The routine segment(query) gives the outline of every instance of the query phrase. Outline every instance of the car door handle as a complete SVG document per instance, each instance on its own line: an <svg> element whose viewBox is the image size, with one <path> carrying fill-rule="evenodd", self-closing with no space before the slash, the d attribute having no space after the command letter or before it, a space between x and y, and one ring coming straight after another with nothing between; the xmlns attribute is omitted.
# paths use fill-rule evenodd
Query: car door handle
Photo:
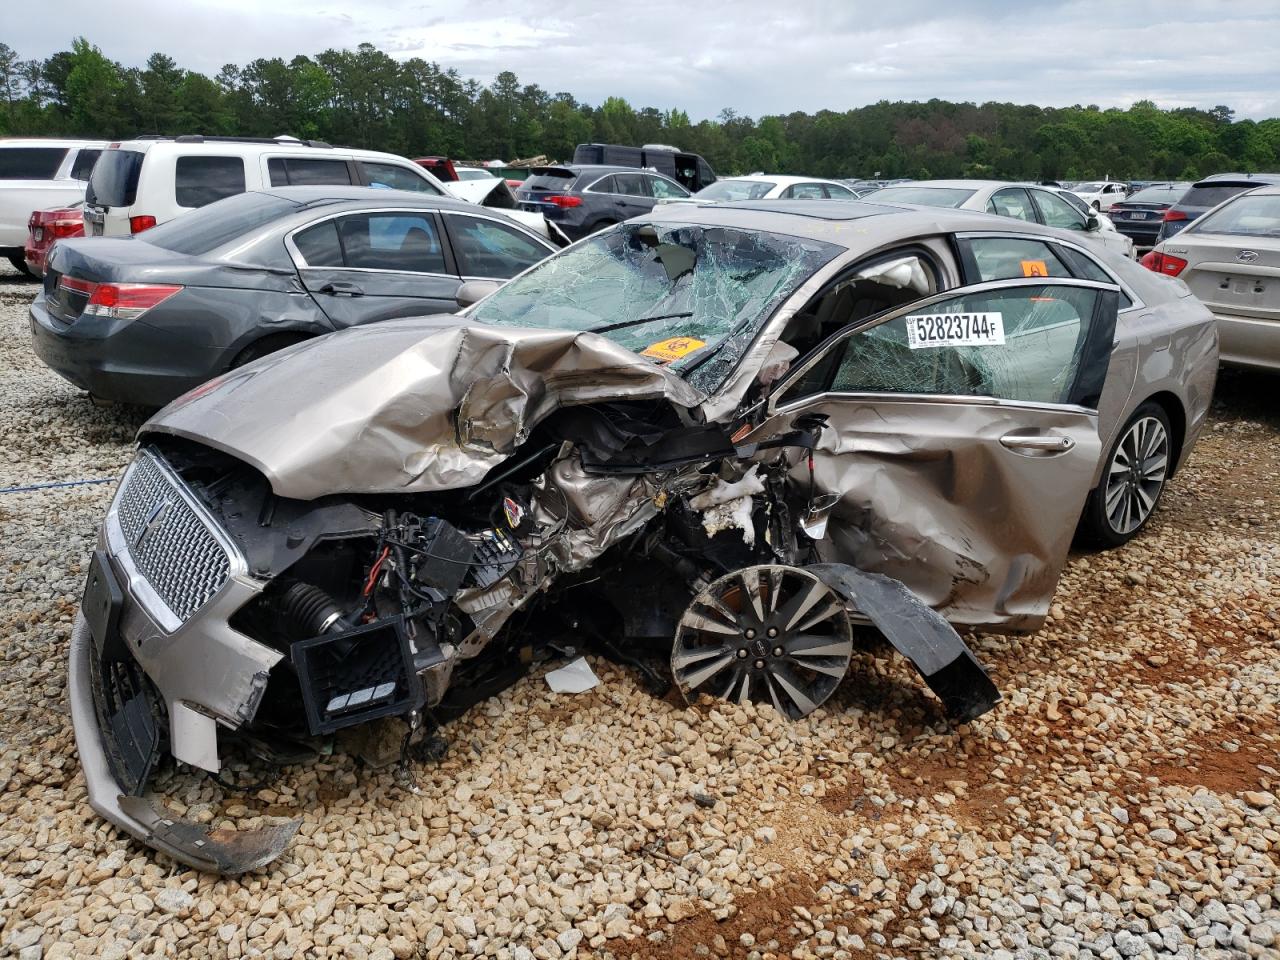
<svg viewBox="0 0 1280 960"><path fill-rule="evenodd" d="M1029 435L1009 434L1000 438L1000 443L1005 447L1012 450L1025 450L1049 453L1064 453L1074 448L1075 442L1070 436L1048 435Z"/></svg>
<svg viewBox="0 0 1280 960"><path fill-rule="evenodd" d="M353 283L344 281L330 281L319 288L318 292L336 296L347 296L356 297L363 296L364 292L360 287Z"/></svg>

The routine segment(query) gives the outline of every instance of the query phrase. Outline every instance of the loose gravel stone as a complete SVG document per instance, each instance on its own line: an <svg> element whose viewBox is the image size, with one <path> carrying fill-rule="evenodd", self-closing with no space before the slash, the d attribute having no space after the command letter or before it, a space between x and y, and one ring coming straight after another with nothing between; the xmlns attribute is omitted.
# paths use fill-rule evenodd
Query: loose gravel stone
<svg viewBox="0 0 1280 960"><path fill-rule="evenodd" d="M320 762L277 769L232 756L223 781L259 785L236 791L188 769L164 768L153 787L181 815L230 828L271 816L301 817L301 831L283 858L257 874L219 879L184 869L115 832L88 809L65 699L65 658L70 628L111 483L0 494L0 652L0 955L45 957L505 958L697 956L874 958L1275 957L1280 924L1280 728L1280 588L1280 417L1268 407L1270 380L1225 372L1211 421L1189 466L1174 480L1150 530L1119 551L1071 556L1045 628L1028 636L974 636L971 642L1007 699L993 714L955 729L904 662L879 648L857 654L850 678L820 711L794 724L767 709L707 703L692 708L648 695L631 671L594 659L601 686L577 697L551 695L538 672L449 725L449 755L411 768L412 782L360 765L339 740ZM25 310L37 286L0 274L0 408L5 441L0 487L117 477L128 461L141 413L95 406L33 358Z"/></svg>

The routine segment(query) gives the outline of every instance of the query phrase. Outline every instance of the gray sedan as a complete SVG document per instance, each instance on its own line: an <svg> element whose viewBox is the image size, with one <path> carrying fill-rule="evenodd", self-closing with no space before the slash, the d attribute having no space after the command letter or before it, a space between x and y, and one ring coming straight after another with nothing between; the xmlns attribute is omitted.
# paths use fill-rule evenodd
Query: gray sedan
<svg viewBox="0 0 1280 960"><path fill-rule="evenodd" d="M158 407L211 378L294 343L340 329L393 318L455 311L460 288L468 280L506 281L557 249L547 240L498 211L455 200L415 193L355 187L291 187L233 196L132 238L88 238L60 242L51 253L43 289L31 306L32 345L43 361L60 375L98 398Z"/></svg>
<svg viewBox="0 0 1280 960"><path fill-rule="evenodd" d="M1280 186L1267 186L1233 196L1157 247L1143 258L1142 264L1155 272L1181 279L1215 315L1221 339L1221 357L1223 364L1280 372Z"/></svg>

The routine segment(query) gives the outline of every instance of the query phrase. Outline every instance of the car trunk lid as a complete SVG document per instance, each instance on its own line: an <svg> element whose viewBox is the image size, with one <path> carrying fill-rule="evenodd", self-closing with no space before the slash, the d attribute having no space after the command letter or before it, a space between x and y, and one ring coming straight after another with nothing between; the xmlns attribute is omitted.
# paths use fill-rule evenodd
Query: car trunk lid
<svg viewBox="0 0 1280 960"><path fill-rule="evenodd" d="M1174 256L1185 255L1190 264L1181 276L1193 293L1215 313L1280 321L1280 244L1273 240L1254 240L1250 237L1206 234L1198 234L1195 245L1182 255L1173 247L1168 252Z"/></svg>

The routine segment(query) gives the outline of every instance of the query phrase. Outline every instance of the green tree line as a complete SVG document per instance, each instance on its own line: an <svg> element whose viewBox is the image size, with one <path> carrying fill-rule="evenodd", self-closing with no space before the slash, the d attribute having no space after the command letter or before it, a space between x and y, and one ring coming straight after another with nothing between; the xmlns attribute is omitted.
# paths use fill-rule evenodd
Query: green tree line
<svg viewBox="0 0 1280 960"><path fill-rule="evenodd" d="M27 60L0 42L0 135L66 135L112 139L148 134L274 136L282 134L409 155L438 154L467 159L511 159L541 155L568 161L578 142L669 143L704 155L720 173L763 171L849 177L988 177L1002 179L1191 179L1224 170L1280 170L1280 119L1236 120L1230 108L1163 110L1146 100L1123 110L1084 106L1053 108L1006 103L882 102L846 111L796 112L753 119L729 109L696 124L680 109L637 108L615 96L594 107L565 92L552 93L503 71L488 86L420 57L399 61L372 46L225 65L214 78L183 68L166 54L154 53L143 68L123 66L83 38L45 60Z"/></svg>

